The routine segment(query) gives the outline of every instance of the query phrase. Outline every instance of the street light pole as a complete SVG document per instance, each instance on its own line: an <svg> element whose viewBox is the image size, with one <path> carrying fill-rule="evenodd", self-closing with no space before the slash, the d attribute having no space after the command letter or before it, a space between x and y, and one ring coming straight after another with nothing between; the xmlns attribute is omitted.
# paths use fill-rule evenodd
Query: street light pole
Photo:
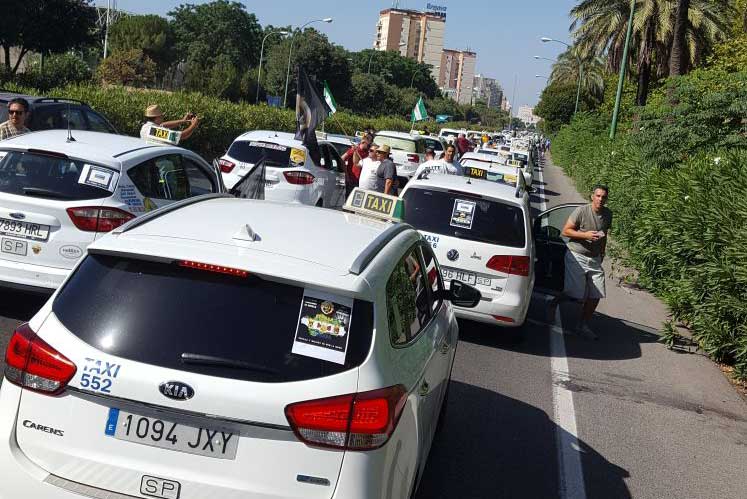
<svg viewBox="0 0 747 499"><path fill-rule="evenodd" d="M632 31L636 0L631 0L630 10L630 14L621 65L613 114L610 131L610 140L615 139L619 110L620 106L625 75L627 67L627 58Z"/></svg>
<svg viewBox="0 0 747 499"><path fill-rule="evenodd" d="M260 89L261 74L262 66L264 45L266 40L270 35L277 34L283 36L287 35L289 33L285 31L272 31L265 35L262 41L261 48L259 66L258 72L257 87L257 92L255 102L255 104L258 104Z"/></svg>
<svg viewBox="0 0 747 499"><path fill-rule="evenodd" d="M286 107L287 103L287 96L289 83L292 51L295 36L291 36L291 43L289 51L287 71L283 104L283 107ZM330 23L334 20L331 18L326 18L322 19L318 19L310 21L306 23L299 28L302 33L304 28L309 25L316 22L321 22Z"/></svg>
<svg viewBox="0 0 747 499"><path fill-rule="evenodd" d="M576 102L574 112L574 116L578 111L580 96L582 77L582 62L580 56L576 53L574 53L578 66L579 75L578 76L578 84L577 89ZM542 37L541 40L543 43L550 42L556 42L564 45L571 50L574 48L569 44L560 40L553 39L548 37ZM535 55L535 59L539 59L539 57Z"/></svg>

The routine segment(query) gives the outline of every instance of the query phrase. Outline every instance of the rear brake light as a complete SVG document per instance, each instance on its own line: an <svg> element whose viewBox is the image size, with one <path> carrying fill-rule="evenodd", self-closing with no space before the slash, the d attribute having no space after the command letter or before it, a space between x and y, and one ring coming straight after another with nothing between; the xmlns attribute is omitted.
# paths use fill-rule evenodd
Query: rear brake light
<svg viewBox="0 0 747 499"><path fill-rule="evenodd" d="M44 341L38 337L28 324L23 324L14 331L7 348L5 358L6 365L5 372L5 378L9 381L22 387L35 391L48 394L57 394L63 391L76 372L77 368L72 362Z"/></svg>
<svg viewBox="0 0 747 499"><path fill-rule="evenodd" d="M525 256L497 255L492 257L491 257L486 266L491 269L503 273L528 277L529 273L529 257Z"/></svg>
<svg viewBox="0 0 747 499"><path fill-rule="evenodd" d="M288 183L296 185L306 185L314 183L315 178L313 175L307 172L299 171L289 171L283 173L285 178Z"/></svg>
<svg viewBox="0 0 747 499"><path fill-rule="evenodd" d="M420 162L420 158L418 154L408 154L407 157L409 162L418 163Z"/></svg>
<svg viewBox="0 0 747 499"><path fill-rule="evenodd" d="M225 173L229 173L234 169L236 165L232 162L224 159L219 159L218 162L221 172Z"/></svg>
<svg viewBox="0 0 747 499"><path fill-rule="evenodd" d="M308 444L347 450L370 450L379 448L387 442L395 429L407 398L407 392L403 386L397 385L378 390L290 404L285 409L286 416L293 430L299 439Z"/></svg>
<svg viewBox="0 0 747 499"><path fill-rule="evenodd" d="M510 323L514 323L514 319L505 316L493 315L492 317L498 321Z"/></svg>
<svg viewBox="0 0 747 499"><path fill-rule="evenodd" d="M96 207L78 207L74 208L68 208L67 212L75 226L80 230L90 232L108 232L122 225L135 217L133 214L116 208Z"/></svg>
<svg viewBox="0 0 747 499"><path fill-rule="evenodd" d="M239 269L229 267L221 266L186 260L179 261L179 266L183 267L212 272L236 276L239 277L248 277L249 272Z"/></svg>

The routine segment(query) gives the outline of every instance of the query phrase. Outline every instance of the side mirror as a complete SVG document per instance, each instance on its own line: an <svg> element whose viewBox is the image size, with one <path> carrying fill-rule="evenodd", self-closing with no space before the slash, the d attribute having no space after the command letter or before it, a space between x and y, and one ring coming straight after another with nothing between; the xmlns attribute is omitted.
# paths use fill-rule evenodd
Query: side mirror
<svg viewBox="0 0 747 499"><path fill-rule="evenodd" d="M454 305L466 308L473 308L477 306L481 299L481 294L479 290L470 285L457 280L451 280L447 298Z"/></svg>

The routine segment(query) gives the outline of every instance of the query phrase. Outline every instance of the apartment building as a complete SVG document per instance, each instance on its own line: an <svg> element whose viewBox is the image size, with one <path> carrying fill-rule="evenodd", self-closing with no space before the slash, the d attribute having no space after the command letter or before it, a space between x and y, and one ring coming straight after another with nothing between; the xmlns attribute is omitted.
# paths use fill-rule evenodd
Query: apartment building
<svg viewBox="0 0 747 499"><path fill-rule="evenodd" d="M478 73L474 78L473 88L475 92L473 96L475 101L481 100L485 102L489 108L500 109L503 96L503 89L496 79L487 77Z"/></svg>
<svg viewBox="0 0 747 499"><path fill-rule="evenodd" d="M442 50L439 75L437 80L440 88L445 94L455 100L460 104L469 104L472 102L475 71L477 54L471 51L466 51L447 49Z"/></svg>
<svg viewBox="0 0 747 499"><path fill-rule="evenodd" d="M381 11L376 27L376 32L373 46L375 50L385 51L390 50L397 51L402 55L423 63L433 66L432 77L438 81L438 67L441 61L444 40L445 24L445 16L437 13L400 9L387 9Z"/></svg>

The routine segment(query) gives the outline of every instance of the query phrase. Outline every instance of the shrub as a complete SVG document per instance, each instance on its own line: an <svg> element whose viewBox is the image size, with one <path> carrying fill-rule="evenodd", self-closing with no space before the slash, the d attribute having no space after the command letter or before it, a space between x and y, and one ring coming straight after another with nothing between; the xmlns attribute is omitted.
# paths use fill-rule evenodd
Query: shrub
<svg viewBox="0 0 747 499"><path fill-rule="evenodd" d="M156 65L141 49L130 49L116 52L102 61L97 70L98 79L104 83L134 86L138 87L149 86L153 84L155 80L156 70Z"/></svg>

